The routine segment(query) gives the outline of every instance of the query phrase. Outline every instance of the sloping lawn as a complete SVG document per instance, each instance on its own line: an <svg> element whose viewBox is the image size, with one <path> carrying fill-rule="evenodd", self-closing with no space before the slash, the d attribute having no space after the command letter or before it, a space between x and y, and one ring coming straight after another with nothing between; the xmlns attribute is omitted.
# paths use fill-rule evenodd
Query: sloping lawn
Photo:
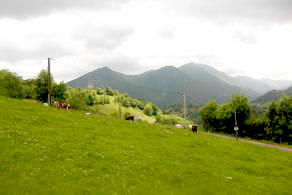
<svg viewBox="0 0 292 195"><path fill-rule="evenodd" d="M177 129L171 127L137 123L111 118L106 118L99 115L86 115L82 112L66 111L45 107L38 103L26 100L15 100L0 96L0 194L125 194L280 194L292 194L292 154L290 153L246 143L242 143L206 135L193 135L190 131Z"/></svg>

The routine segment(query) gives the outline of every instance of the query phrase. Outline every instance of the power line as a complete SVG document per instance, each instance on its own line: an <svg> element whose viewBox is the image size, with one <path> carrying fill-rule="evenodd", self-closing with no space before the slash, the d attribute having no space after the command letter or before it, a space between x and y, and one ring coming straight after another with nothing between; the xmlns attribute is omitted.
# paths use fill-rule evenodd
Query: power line
<svg viewBox="0 0 292 195"><path fill-rule="evenodd" d="M82 69L78 67L67 64L64 63L60 61L55 59L56 58L52 58L50 59L60 64L73 68L83 71L84 73L88 73L90 71Z"/></svg>

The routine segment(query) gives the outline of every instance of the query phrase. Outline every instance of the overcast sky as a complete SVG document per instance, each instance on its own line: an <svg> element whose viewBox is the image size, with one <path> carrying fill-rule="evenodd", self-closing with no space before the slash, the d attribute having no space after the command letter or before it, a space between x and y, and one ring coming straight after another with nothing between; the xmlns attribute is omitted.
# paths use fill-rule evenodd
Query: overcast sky
<svg viewBox="0 0 292 195"><path fill-rule="evenodd" d="M47 68L47 57L53 57L60 62L52 61L52 71L57 81L63 80L67 81L99 67L107 66L117 71L128 74L134 74L168 65L178 66L190 62L208 64L231 75L245 75L256 78L268 77L274 79L287 79L292 80L292 0L0 0L0 69L8 69L26 78L33 77L42 69Z"/></svg>

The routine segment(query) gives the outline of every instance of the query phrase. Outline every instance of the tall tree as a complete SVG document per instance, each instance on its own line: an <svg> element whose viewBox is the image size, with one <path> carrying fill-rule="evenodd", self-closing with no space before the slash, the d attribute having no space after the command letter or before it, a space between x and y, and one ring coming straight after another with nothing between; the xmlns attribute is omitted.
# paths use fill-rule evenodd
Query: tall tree
<svg viewBox="0 0 292 195"><path fill-rule="evenodd" d="M0 86L1 94L4 95L14 98L22 98L24 95L23 82L22 78L18 76L14 73L12 73L6 70L1 70L0 73Z"/></svg>
<svg viewBox="0 0 292 195"><path fill-rule="evenodd" d="M274 140L276 142L292 142L292 98L291 96L287 96L280 99L282 100L272 102L269 106L268 109L267 115L268 121L268 126L267 130L270 138Z"/></svg>
<svg viewBox="0 0 292 195"><path fill-rule="evenodd" d="M211 100L204 106L200 109L199 113L201 117L201 119L203 123L203 127L207 129L208 130L214 130L216 121L216 115L217 105L216 101L212 100Z"/></svg>
<svg viewBox="0 0 292 195"><path fill-rule="evenodd" d="M233 95L230 104L231 105L234 112L233 114L234 120L232 121L235 121L235 113L236 115L237 125L238 125L240 132L239 130L239 134L244 135L248 134L248 130L246 127L247 122L250 117L251 113L251 109L247 97L242 95Z"/></svg>
<svg viewBox="0 0 292 195"><path fill-rule="evenodd" d="M48 87L49 81L48 72L45 70L41 70L36 80L36 93L37 99L41 101L46 102L48 101L48 92L49 94ZM53 78L51 74L50 77L51 87L53 83Z"/></svg>
<svg viewBox="0 0 292 195"><path fill-rule="evenodd" d="M52 95L55 101L61 102L65 100L67 98L65 97L66 95L67 86L63 83L65 82L60 82L59 84L55 83L52 86Z"/></svg>

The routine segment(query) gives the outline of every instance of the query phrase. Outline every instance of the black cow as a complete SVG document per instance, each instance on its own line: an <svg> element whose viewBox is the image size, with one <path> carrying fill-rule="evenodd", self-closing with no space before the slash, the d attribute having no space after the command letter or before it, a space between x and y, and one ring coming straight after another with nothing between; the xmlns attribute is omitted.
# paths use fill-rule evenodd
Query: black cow
<svg viewBox="0 0 292 195"><path fill-rule="evenodd" d="M194 132L196 132L196 135L198 133L197 126L195 125L190 125L190 128L192 131L194 135Z"/></svg>
<svg viewBox="0 0 292 195"><path fill-rule="evenodd" d="M125 120L129 120L134 121L134 116L129 116L125 118Z"/></svg>

